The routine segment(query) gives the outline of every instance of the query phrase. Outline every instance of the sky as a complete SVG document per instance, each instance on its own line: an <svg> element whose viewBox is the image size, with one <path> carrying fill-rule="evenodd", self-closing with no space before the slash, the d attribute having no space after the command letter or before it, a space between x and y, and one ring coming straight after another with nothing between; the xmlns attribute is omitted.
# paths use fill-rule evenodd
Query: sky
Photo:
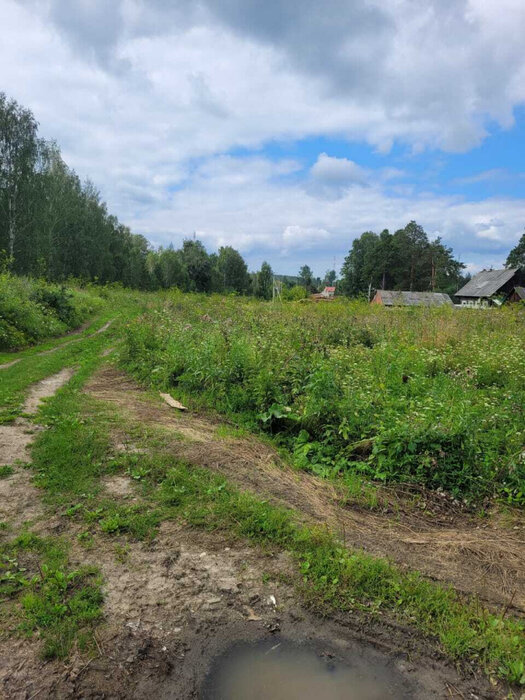
<svg viewBox="0 0 525 700"><path fill-rule="evenodd" d="M519 0L210 0L0 0L0 90L35 112L43 137L57 140L68 165L96 184L112 213L155 245L179 244L195 232L210 251L229 244L240 250L252 270L267 259L277 273L294 274L307 263L318 276L334 266L339 270L354 238L367 230L398 229L414 218L432 238L441 236L470 271L501 266L525 228L525 2Z"/></svg>

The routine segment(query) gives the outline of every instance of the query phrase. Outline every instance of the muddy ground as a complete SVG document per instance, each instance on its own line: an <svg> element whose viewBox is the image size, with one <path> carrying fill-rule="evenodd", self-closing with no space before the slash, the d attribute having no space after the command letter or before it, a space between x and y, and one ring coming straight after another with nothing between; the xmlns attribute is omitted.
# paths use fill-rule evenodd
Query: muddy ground
<svg viewBox="0 0 525 700"><path fill-rule="evenodd" d="M333 620L321 619L297 604L292 584L285 579L295 571L286 555L260 551L216 534L197 532L171 522L164 525L153 544L121 542L127 554L116 556L114 539L98 538L90 553L79 550L76 554L78 564L95 563L100 566L105 579L105 624L97 632L98 655L91 659L77 654L65 665L60 662L43 663L38 657L38 644L30 640L6 641L0 644L0 691L3 697L24 700L35 697L72 698L163 698L177 700L202 697L200 692L215 658L239 640L248 643L267 638L292 640L301 643L314 642L319 652L352 665L358 657L397 670L403 679L407 698L441 698L445 697L494 698L499 696L483 678L473 675L459 674L428 644L406 629L378 621L372 623L357 616Z"/></svg>
<svg viewBox="0 0 525 700"><path fill-rule="evenodd" d="M156 538L151 543L128 541L124 538L96 535L88 549L78 544L74 522L46 511L28 469L15 463L13 475L0 481L0 517L17 526L29 520L37 533L66 535L72 542L72 565L97 564L104 578L104 622L97 630L97 654L90 658L75 651L68 662L42 662L38 640L13 636L0 640L0 697L27 700L35 698L199 698L214 659L234 643L268 639L313 642L318 650L350 664L358 657L397 669L403 680L407 698L500 698L504 693L467 666L458 671L441 656L435 643L383 617L372 619L360 614L345 615L337 619L324 619L300 605L295 594L296 568L287 554L255 548L219 533L204 533L174 522L163 523ZM325 522L338 528L348 544L390 556L398 562L424 570L428 576L448 580L468 591L478 591L494 604L507 600L507 591L523 582L522 540L515 530L505 531L506 541L498 544L501 534L494 523L491 531L473 529L465 515L443 512L436 522L424 515L398 511L395 516L369 513L341 503L340 495L332 485L286 467L271 448L255 440L217 438L215 420L177 412L151 397L126 376L108 367L92 379L86 388L94 397L115 403L120 411L173 432L172 452L198 464L221 472L240 486L299 510L307 520ZM35 425L25 418L0 435L0 440L10 445L9 461L26 460ZM65 371L33 387L25 409L35 411L39 401L68 380L72 373ZM105 489L113 498L132 502L139 498L135 485L120 474L105 480ZM126 434L114 435L115 449L129 449ZM487 567L487 560L498 557L499 567Z"/></svg>

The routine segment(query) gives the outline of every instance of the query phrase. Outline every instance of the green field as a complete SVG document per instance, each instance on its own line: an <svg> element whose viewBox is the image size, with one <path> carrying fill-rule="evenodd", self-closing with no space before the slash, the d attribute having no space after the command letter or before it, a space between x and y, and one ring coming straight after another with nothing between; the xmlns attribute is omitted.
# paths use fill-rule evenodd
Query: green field
<svg viewBox="0 0 525 700"><path fill-rule="evenodd" d="M488 311L415 308L386 309L355 301L314 304L304 302L273 304L236 297L184 295L172 292L127 328L124 363L136 376L154 386L168 388L186 400L218 410L246 426L266 432L291 453L296 464L321 476L341 476L351 481L357 475L382 482L410 482L445 491L462 500L471 501L497 496L515 504L525 504L525 415L525 310L510 308Z"/></svg>

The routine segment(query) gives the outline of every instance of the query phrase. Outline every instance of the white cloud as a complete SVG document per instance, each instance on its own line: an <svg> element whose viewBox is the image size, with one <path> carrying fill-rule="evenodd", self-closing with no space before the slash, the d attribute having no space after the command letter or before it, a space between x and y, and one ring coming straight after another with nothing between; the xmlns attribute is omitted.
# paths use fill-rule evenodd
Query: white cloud
<svg viewBox="0 0 525 700"><path fill-rule="evenodd" d="M367 229L395 228L415 217L431 233L438 232L474 265L480 258L503 260L505 248L517 241L525 220L525 200L495 198L472 203L453 196L416 195L405 174L392 166L373 171L347 159L321 153L305 181L301 183L301 161L220 155L236 149L256 149L271 141L290 141L320 135L365 141L384 153L399 139L417 151L428 147L465 150L483 140L489 121L511 127L514 107L525 103L525 12L522 0L444 0L380 2L376 0L291 3L287 0L204 0L200 2L147 0L0 0L0 84L7 93L35 111L44 136L59 140L66 160L84 177L91 176L118 217L158 244L197 230L210 246L229 242L258 260L264 251L283 254L283 263L290 264L303 253L313 256L310 262L324 267L330 248L347 251L352 237ZM382 184L400 178L404 182L390 185L386 195Z"/></svg>
<svg viewBox="0 0 525 700"><path fill-rule="evenodd" d="M368 183L368 175L365 170L356 163L346 158L329 157L326 153L321 153L316 161L310 170L310 179L307 188L310 193L317 196L329 199L336 199L343 196L350 186L366 186Z"/></svg>
<svg viewBox="0 0 525 700"><path fill-rule="evenodd" d="M392 196L384 189L381 173L376 177L369 171L369 187L349 187L339 198L323 199L312 195L300 182L275 180L273 173L279 170L279 165L259 158L218 157L197 167L185 187L173 193L163 207L152 206L132 221L133 229L146 234L152 230L157 232L156 242L180 241L194 230L211 249L227 243L240 249L254 267L266 258L271 260L276 271L294 271L300 262L307 262L319 275L333 265L333 255L337 257L339 267L351 244L352 239L365 230L379 231L386 227L393 231L414 219L423 225L430 237L442 236L447 244L451 245L462 260L476 267L503 264L510 247L519 240L525 219L525 201L501 198L494 198L477 202L468 202L457 196L418 195ZM207 177L212 172L221 172L217 179Z"/></svg>
<svg viewBox="0 0 525 700"><path fill-rule="evenodd" d="M313 248L319 248L320 245L325 245L331 238L330 233L324 228L309 227L298 225L287 225L282 233L282 253L285 254L292 250L304 251Z"/></svg>
<svg viewBox="0 0 525 700"><path fill-rule="evenodd" d="M483 183L500 182L505 180L510 181L516 178L522 179L525 178L525 174L522 173L518 174L514 174L503 168L493 168L488 170L482 171L470 176L468 176L454 179L454 184L465 185Z"/></svg>

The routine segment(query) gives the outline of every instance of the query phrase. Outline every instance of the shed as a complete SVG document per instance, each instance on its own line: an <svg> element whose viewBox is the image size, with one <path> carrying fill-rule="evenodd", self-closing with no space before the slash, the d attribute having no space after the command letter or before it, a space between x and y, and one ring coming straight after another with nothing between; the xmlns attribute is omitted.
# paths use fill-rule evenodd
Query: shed
<svg viewBox="0 0 525 700"><path fill-rule="evenodd" d="M509 268L508 269L490 270L484 270L476 275L455 294L461 306L489 306L494 305L496 299L501 297L506 301L514 290L523 281L523 274L519 269Z"/></svg>
<svg viewBox="0 0 525 700"><path fill-rule="evenodd" d="M389 290L377 290L377 291L371 303L379 304L390 307L395 306L423 306L430 307L453 306L453 303L449 295L445 293L429 292L395 291Z"/></svg>
<svg viewBox="0 0 525 700"><path fill-rule="evenodd" d="M321 296L325 298L330 298L334 297L335 293L335 286L325 286L324 290L321 292Z"/></svg>

